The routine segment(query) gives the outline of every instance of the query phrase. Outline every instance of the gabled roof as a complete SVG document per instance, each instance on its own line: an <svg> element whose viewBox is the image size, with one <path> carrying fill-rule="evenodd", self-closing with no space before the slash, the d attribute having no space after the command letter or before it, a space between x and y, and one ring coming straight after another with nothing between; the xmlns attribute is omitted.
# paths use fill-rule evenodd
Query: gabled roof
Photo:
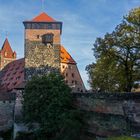
<svg viewBox="0 0 140 140"><path fill-rule="evenodd" d="M2 47L1 51L2 55L3 55L8 58L13 58L13 51L11 47L7 38L6 38ZM5 51L7 54L5 56Z"/></svg>
<svg viewBox="0 0 140 140"><path fill-rule="evenodd" d="M55 20L44 12L40 14L31 20L34 22L57 22Z"/></svg>
<svg viewBox="0 0 140 140"><path fill-rule="evenodd" d="M62 45L61 48L61 63L73 64L77 64L76 63L72 57L71 56Z"/></svg>

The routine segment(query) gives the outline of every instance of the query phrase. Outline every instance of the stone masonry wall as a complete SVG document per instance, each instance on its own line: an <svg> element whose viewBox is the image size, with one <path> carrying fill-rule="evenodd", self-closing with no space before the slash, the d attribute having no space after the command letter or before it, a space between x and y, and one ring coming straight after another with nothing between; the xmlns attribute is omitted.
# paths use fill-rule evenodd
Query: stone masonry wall
<svg viewBox="0 0 140 140"><path fill-rule="evenodd" d="M10 101L3 101L5 102L1 101L0 102L0 131L6 131L12 128L13 126L14 118L13 120L14 112L14 101L8 102Z"/></svg>
<svg viewBox="0 0 140 140"><path fill-rule="evenodd" d="M41 42L42 40L41 36L48 33L52 33L54 35L53 40L53 44L61 44L61 41L60 36L61 38L60 34L60 30L56 30L52 29L54 30L48 29L44 30L46 29L26 29L25 32L25 40L28 39L26 40ZM39 34L39 38L37 37Z"/></svg>
<svg viewBox="0 0 140 140"><path fill-rule="evenodd" d="M76 93L73 94L74 98L74 105L79 109L83 111L86 116L86 125L85 129L86 133L90 135L91 137L96 135L99 136L106 136L125 135L131 135L135 134L140 133L140 93L120 94L105 94L107 93L102 94L98 94L92 93L93 94L85 93L82 94ZM0 131L6 131L12 128L14 121L14 109L15 101L0 101ZM22 105L21 102L22 98L22 94L20 92L17 96L15 109L15 117L17 122L15 122L16 124L19 122L18 119L21 113L21 109ZM22 127L20 127L20 131L24 131L22 129Z"/></svg>
<svg viewBox="0 0 140 140"><path fill-rule="evenodd" d="M26 40L25 51L25 69L26 79L28 79L34 75L42 74L47 73L50 71L52 71L60 69L60 45L54 45L48 44L46 45L40 42L34 41L32 41Z"/></svg>
<svg viewBox="0 0 140 140"><path fill-rule="evenodd" d="M87 119L87 129L86 131L91 135L106 136L125 135L130 135L140 133L140 94L133 94L135 93L127 94L109 94L103 93L105 94L96 94L92 93L94 94L74 94L76 107L85 112Z"/></svg>

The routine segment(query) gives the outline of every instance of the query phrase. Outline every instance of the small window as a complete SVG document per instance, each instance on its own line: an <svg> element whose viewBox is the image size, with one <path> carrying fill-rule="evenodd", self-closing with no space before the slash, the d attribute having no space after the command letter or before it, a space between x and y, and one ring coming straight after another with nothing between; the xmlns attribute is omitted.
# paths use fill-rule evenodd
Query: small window
<svg viewBox="0 0 140 140"><path fill-rule="evenodd" d="M74 73L72 73L72 77L74 78Z"/></svg>
<svg viewBox="0 0 140 140"><path fill-rule="evenodd" d="M37 39L41 38L40 37L40 35L37 35Z"/></svg>
<svg viewBox="0 0 140 140"><path fill-rule="evenodd" d="M62 68L64 69L65 67L63 64Z"/></svg>
<svg viewBox="0 0 140 140"><path fill-rule="evenodd" d="M7 102L5 101L4 99L3 103Z"/></svg>
<svg viewBox="0 0 140 140"><path fill-rule="evenodd" d="M68 73L66 73L66 77L68 77Z"/></svg>
<svg viewBox="0 0 140 140"><path fill-rule="evenodd" d="M73 79L72 81L72 85L74 83Z"/></svg>

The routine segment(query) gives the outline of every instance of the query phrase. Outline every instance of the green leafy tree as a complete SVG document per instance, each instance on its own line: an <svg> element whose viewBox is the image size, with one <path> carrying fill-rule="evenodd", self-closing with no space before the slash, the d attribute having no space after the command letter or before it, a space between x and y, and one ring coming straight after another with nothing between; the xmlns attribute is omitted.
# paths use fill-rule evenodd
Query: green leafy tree
<svg viewBox="0 0 140 140"><path fill-rule="evenodd" d="M82 125L81 117L81 113L72 106L73 102L72 94L71 93L71 89L65 84L64 79L61 75L52 73L50 74L45 76L39 77L35 77L30 81L27 84L25 89L23 105L23 112L25 120L25 121L28 125L32 125L34 123L38 123L39 125L39 129L37 133L37 134L41 140L45 139L66 140L72 140L79 139Z"/></svg>
<svg viewBox="0 0 140 140"><path fill-rule="evenodd" d="M135 82L140 80L140 8L136 8L136 9L131 10L129 14L128 15L124 17L122 23L118 25L112 33L108 33L103 37L105 38L97 38L94 44L94 48L93 49L96 60L96 64L94 64L93 68L91 65L87 66L87 70L89 74L90 79L90 83L94 90L95 89L100 89L103 91L121 91L130 92Z"/></svg>

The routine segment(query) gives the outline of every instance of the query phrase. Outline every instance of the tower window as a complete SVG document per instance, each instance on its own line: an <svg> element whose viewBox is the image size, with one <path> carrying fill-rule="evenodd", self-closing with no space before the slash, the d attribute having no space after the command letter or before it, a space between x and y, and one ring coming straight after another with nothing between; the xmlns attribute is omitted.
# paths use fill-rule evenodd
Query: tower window
<svg viewBox="0 0 140 140"><path fill-rule="evenodd" d="M53 36L55 36L51 33L47 34L46 34L42 36L42 42L45 44L49 43L53 43Z"/></svg>
<svg viewBox="0 0 140 140"><path fill-rule="evenodd" d="M40 35L37 35L37 39L41 38L40 37Z"/></svg>
<svg viewBox="0 0 140 140"><path fill-rule="evenodd" d="M68 75L68 73L66 73L66 78Z"/></svg>

